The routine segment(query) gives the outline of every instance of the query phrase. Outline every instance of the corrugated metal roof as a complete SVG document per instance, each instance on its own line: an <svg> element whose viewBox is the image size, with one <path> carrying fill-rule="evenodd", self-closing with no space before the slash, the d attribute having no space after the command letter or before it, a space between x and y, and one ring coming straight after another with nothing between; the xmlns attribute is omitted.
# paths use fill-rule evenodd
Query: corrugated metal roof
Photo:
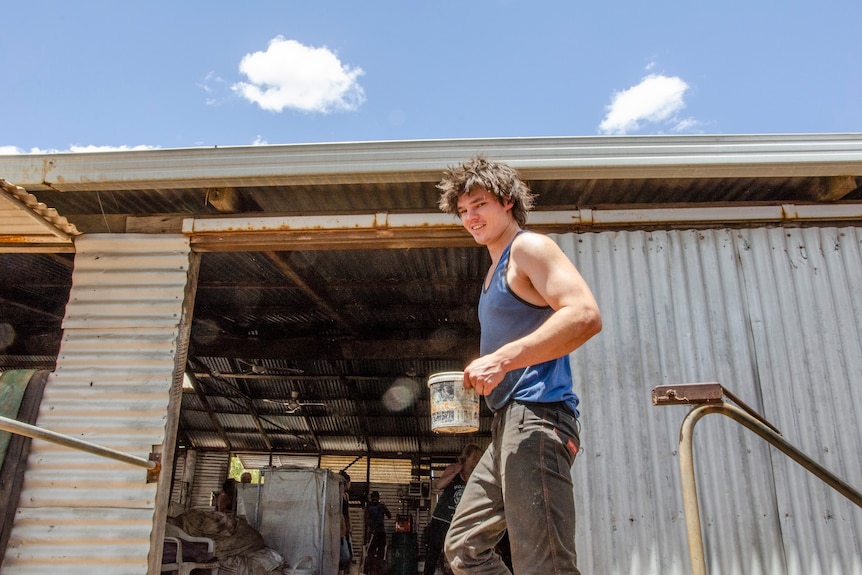
<svg viewBox="0 0 862 575"><path fill-rule="evenodd" d="M81 154L60 154L9 156L0 157L0 172L6 180L31 190L85 191L145 189L165 191L184 188L214 189L225 186L273 185L314 185L323 181L340 185L393 182L404 184L438 181L441 170L481 151L490 158L506 161L532 179L588 179L597 174L603 179L648 177L697 178L762 175L765 166L774 177L840 175L855 174L854 165L860 161L861 134L792 134L788 135L719 135L517 138L339 143L203 148Z"/></svg>
<svg viewBox="0 0 862 575"><path fill-rule="evenodd" d="M366 212L371 204L376 211L437 213L435 184L444 168L480 151L519 168L539 196L538 210L623 204L726 202L796 202L862 199L858 166L862 153L862 134L814 134L810 135L770 135L519 138L265 146L75 154L0 156L0 177L34 195L88 233L131 232L130 227L151 225L125 216L149 217L157 214L209 216L226 213L313 214Z"/></svg>
<svg viewBox="0 0 862 575"><path fill-rule="evenodd" d="M4 179L0 179L0 238L0 244L51 244L55 246L71 245L73 237L80 234L76 227L54 209L40 202L22 187L11 184Z"/></svg>

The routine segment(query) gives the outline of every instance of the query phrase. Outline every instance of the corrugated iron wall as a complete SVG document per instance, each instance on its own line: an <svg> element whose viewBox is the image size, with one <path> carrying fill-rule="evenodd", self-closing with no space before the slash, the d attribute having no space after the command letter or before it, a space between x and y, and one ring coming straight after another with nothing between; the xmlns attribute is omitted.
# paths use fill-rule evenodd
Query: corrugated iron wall
<svg viewBox="0 0 862 575"><path fill-rule="evenodd" d="M577 497L579 562L582 573L648 573L666 575L690 573L679 473L678 434L687 406L652 407L650 390L657 385L718 381L775 424L789 441L856 487L862 489L862 433L858 425L862 404L862 227L618 232L555 236L593 288L603 313L604 331L572 356L577 391L582 400L582 451L573 469ZM708 572L724 574L779 573L862 573L862 511L763 441L729 419L715 415L704 419L695 430L695 454Z"/></svg>
<svg viewBox="0 0 862 575"><path fill-rule="evenodd" d="M146 459L155 445L163 443L183 301L189 267L189 243L184 236L122 235L87 235L77 239L73 283L63 325L64 332L56 369L46 387L37 425ZM42 441L33 441L20 503L3 566L3 575L48 573L115 574L146 573L155 505L156 483L147 483L144 469Z"/></svg>
<svg viewBox="0 0 862 575"><path fill-rule="evenodd" d="M214 493L218 494L230 470L230 454L223 451L199 451L194 459L195 467L192 473L194 480L191 489L188 508L211 507L215 502Z"/></svg>
<svg viewBox="0 0 862 575"><path fill-rule="evenodd" d="M190 505L189 501L191 493L193 475L192 473L195 466L196 455L194 453L190 454L185 450L178 449L175 458L173 469L171 491L170 503L175 509L179 507L183 509Z"/></svg>
<svg viewBox="0 0 862 575"><path fill-rule="evenodd" d="M230 454L225 451L205 451L178 449L176 455L173 469L169 516L174 516L191 509L215 509L215 497L222 488L224 482L228 475L230 466Z"/></svg>

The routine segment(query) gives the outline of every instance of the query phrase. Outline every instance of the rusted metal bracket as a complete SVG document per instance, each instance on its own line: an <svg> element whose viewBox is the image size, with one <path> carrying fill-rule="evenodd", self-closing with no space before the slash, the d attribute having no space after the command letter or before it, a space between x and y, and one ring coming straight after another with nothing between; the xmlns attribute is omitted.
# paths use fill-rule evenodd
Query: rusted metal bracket
<svg viewBox="0 0 862 575"><path fill-rule="evenodd" d="M661 386L652 389L652 401L654 406L665 405L692 404L722 404L725 398L729 399L744 411L779 435L781 435L780 431L764 417L720 384L715 382L708 383L695 383Z"/></svg>
<svg viewBox="0 0 862 575"><path fill-rule="evenodd" d="M162 456L161 452L155 450L157 446L154 446L154 450L148 456L149 461L155 462L155 467L147 469L147 476L146 483L153 483L158 481L160 470L161 472L161 462Z"/></svg>
<svg viewBox="0 0 862 575"><path fill-rule="evenodd" d="M654 405L668 405L702 403L719 403L723 401L724 394L724 390L719 383L692 383L686 384L659 386L652 390L652 400Z"/></svg>

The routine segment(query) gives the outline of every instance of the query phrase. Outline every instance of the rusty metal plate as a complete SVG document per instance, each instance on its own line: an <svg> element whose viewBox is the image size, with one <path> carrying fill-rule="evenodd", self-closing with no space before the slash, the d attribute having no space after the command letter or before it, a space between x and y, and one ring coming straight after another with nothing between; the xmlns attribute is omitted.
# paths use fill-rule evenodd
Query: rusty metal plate
<svg viewBox="0 0 862 575"><path fill-rule="evenodd" d="M657 387L652 390L652 401L654 405L698 404L705 403L722 403L724 395L724 388L718 383L713 382L711 383L696 383L660 386Z"/></svg>

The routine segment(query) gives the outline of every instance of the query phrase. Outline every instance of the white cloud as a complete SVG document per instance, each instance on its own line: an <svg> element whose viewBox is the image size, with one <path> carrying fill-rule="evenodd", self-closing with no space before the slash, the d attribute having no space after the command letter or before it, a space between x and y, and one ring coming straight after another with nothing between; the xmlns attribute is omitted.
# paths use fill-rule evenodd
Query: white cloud
<svg viewBox="0 0 862 575"><path fill-rule="evenodd" d="M219 105L223 98L220 94L224 91L226 85L226 81L220 77L214 72L210 71L205 77L202 83L197 84L207 95L206 102L209 105Z"/></svg>
<svg viewBox="0 0 862 575"><path fill-rule="evenodd" d="M307 112L328 113L336 111L353 111L365 102L364 90L356 80L365 73L359 67L352 68L341 63L336 54L325 47L319 48L305 46L296 41L278 36L270 41L266 51L260 51L245 55L240 64L240 72L248 78L248 82L239 82L231 86L233 90L265 110L280 112L286 108Z"/></svg>
<svg viewBox="0 0 862 575"><path fill-rule="evenodd" d="M0 146L0 155L31 154L81 153L100 152L127 151L133 151L159 149L158 146L139 145L135 146L129 146L125 145L117 146L101 146L89 145L85 146L77 145L72 145L69 149L65 150L49 149L43 149L36 147L31 148L29 151L25 151L15 146Z"/></svg>
<svg viewBox="0 0 862 575"><path fill-rule="evenodd" d="M697 123L690 119L678 120L677 115L685 107L684 96L689 87L681 78L652 74L644 78L639 84L614 94L611 104L607 106L607 114L599 126L599 131L606 134L625 134L640 129L643 123L660 124L670 124L671 131L680 131L691 127Z"/></svg>
<svg viewBox="0 0 862 575"><path fill-rule="evenodd" d="M84 146L76 145L72 145L68 151L75 153L80 152L101 152L124 151L135 151L159 149L158 146L141 145L131 146L124 145L118 146L100 146L90 145Z"/></svg>

